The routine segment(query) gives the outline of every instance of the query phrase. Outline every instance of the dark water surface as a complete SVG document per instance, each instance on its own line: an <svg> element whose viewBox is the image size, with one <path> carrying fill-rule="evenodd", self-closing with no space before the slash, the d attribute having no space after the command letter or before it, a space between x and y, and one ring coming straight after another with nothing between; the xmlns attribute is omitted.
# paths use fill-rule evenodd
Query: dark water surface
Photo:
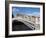
<svg viewBox="0 0 46 38"><path fill-rule="evenodd" d="M12 23L12 31L23 31L28 30L32 30L32 29L28 27L28 26L21 22L20 21L14 20Z"/></svg>

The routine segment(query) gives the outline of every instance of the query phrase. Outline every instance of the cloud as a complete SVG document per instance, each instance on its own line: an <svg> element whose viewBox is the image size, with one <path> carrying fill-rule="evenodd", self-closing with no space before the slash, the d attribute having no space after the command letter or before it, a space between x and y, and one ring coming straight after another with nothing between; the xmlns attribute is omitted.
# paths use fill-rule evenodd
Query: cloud
<svg viewBox="0 0 46 38"><path fill-rule="evenodd" d="M34 12L30 14L26 14L28 15L35 16L40 16L40 13L38 12Z"/></svg>
<svg viewBox="0 0 46 38"><path fill-rule="evenodd" d="M12 11L15 12L16 8L13 8Z"/></svg>

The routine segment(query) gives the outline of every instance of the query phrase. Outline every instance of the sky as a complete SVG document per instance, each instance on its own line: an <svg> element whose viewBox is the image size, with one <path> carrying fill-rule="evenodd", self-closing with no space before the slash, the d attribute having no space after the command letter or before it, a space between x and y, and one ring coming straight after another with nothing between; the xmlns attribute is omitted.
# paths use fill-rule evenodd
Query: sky
<svg viewBox="0 0 46 38"><path fill-rule="evenodd" d="M40 8L30 7L12 7L12 12L15 17L17 13L29 15L34 15L39 16L40 14Z"/></svg>

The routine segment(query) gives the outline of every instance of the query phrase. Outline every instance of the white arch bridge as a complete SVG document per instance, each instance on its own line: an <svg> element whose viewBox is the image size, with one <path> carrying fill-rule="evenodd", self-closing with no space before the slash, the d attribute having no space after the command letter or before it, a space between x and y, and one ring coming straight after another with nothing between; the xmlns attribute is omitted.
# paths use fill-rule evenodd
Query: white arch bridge
<svg viewBox="0 0 46 38"><path fill-rule="evenodd" d="M36 30L40 29L40 25L37 25L27 20L18 18L13 18L12 21L17 20L23 23L29 27L30 28L34 30L35 29Z"/></svg>

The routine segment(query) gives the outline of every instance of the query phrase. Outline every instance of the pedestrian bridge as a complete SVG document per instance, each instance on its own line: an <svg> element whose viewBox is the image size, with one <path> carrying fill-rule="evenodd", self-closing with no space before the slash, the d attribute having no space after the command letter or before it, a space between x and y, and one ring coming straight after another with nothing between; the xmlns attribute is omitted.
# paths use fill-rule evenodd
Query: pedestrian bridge
<svg viewBox="0 0 46 38"><path fill-rule="evenodd" d="M37 26L33 23L30 21L24 19L18 18L13 18L12 21L17 20L23 23L29 27L30 28L34 30L35 29L39 29L39 26Z"/></svg>

